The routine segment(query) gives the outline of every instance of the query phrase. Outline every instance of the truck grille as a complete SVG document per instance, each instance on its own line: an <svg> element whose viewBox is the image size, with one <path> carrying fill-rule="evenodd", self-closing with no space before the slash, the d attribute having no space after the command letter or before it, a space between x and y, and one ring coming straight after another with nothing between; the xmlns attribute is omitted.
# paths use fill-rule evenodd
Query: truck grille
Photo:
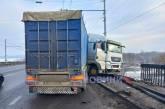
<svg viewBox="0 0 165 109"><path fill-rule="evenodd" d="M112 65L113 68L119 68L119 65Z"/></svg>
<svg viewBox="0 0 165 109"><path fill-rule="evenodd" d="M121 62L121 58L117 57L111 57L111 61L114 62Z"/></svg>

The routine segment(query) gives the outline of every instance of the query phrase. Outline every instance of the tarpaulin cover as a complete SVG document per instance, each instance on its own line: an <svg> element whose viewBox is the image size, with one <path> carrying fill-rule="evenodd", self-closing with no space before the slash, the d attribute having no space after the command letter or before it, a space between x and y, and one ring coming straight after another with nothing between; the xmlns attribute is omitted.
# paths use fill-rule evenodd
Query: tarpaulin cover
<svg viewBox="0 0 165 109"><path fill-rule="evenodd" d="M73 19L77 19L81 18L81 11L79 10L63 10L61 11L56 11L52 12L54 11L48 12L24 12L23 17L23 21L51 21L62 20Z"/></svg>

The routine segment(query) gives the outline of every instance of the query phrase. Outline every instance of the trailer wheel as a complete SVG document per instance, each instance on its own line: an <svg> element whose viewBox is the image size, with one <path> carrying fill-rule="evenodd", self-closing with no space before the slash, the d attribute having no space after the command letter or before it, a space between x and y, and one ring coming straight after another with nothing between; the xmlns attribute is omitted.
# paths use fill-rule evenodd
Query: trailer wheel
<svg viewBox="0 0 165 109"><path fill-rule="evenodd" d="M97 75L98 74L98 70L96 66L90 66L89 71L89 75Z"/></svg>
<svg viewBox="0 0 165 109"><path fill-rule="evenodd" d="M81 94L85 92L85 88L78 88L77 90L77 94Z"/></svg>

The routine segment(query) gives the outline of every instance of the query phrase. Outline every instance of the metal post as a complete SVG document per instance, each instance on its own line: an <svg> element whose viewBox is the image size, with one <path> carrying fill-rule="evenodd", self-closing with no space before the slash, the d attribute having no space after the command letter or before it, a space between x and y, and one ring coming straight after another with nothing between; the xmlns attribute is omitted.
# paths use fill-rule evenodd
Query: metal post
<svg viewBox="0 0 165 109"><path fill-rule="evenodd" d="M156 85L156 79L157 67L155 67L154 79L154 85Z"/></svg>
<svg viewBox="0 0 165 109"><path fill-rule="evenodd" d="M151 73L151 84L153 84L153 78L154 68L152 68L150 75Z"/></svg>
<svg viewBox="0 0 165 109"><path fill-rule="evenodd" d="M158 78L157 76L158 80L158 86L161 86L161 78L160 80L161 72L161 67L160 65L158 72Z"/></svg>
<svg viewBox="0 0 165 109"><path fill-rule="evenodd" d="M150 67L149 70L149 81L151 85L151 75L152 67Z"/></svg>
<svg viewBox="0 0 165 109"><path fill-rule="evenodd" d="M163 86L163 77L162 79L163 73L163 66L161 66L160 69L160 80L161 78L160 82L161 80L160 86Z"/></svg>
<svg viewBox="0 0 165 109"><path fill-rule="evenodd" d="M151 85L152 83L151 73L152 71L152 67L150 67L149 74L149 81Z"/></svg>
<svg viewBox="0 0 165 109"><path fill-rule="evenodd" d="M5 38L5 63L7 63L7 40Z"/></svg>
<svg viewBox="0 0 165 109"><path fill-rule="evenodd" d="M160 68L158 68L157 77L157 85L159 86L160 79L159 78Z"/></svg>
<svg viewBox="0 0 165 109"><path fill-rule="evenodd" d="M103 0L104 4L104 8L103 12L104 16L104 37L106 38L107 37L106 24L106 0ZM105 73L106 71L106 56L105 58ZM106 46L106 43L103 44L105 44L105 48L108 48ZM107 49L105 49L105 50L106 50Z"/></svg>
<svg viewBox="0 0 165 109"><path fill-rule="evenodd" d="M106 0L102 1L104 2L104 36L107 37L106 22Z"/></svg>
<svg viewBox="0 0 165 109"><path fill-rule="evenodd" d="M146 76L147 68L145 66L145 74L144 79L146 83L146 78L147 74Z"/></svg>
<svg viewBox="0 0 165 109"><path fill-rule="evenodd" d="M157 68L156 71L156 85L158 85L158 76L159 68Z"/></svg>
<svg viewBox="0 0 165 109"><path fill-rule="evenodd" d="M147 76L147 80L150 84L150 67L149 66L147 72L148 78Z"/></svg>
<svg viewBox="0 0 165 109"><path fill-rule="evenodd" d="M141 65L141 80L143 80L144 74L144 69Z"/></svg>
<svg viewBox="0 0 165 109"><path fill-rule="evenodd" d="M142 69L142 73L143 77L142 75L142 81L144 81L145 73L145 69L143 65Z"/></svg>
<svg viewBox="0 0 165 109"><path fill-rule="evenodd" d="M144 69L144 81L146 81L146 66Z"/></svg>
<svg viewBox="0 0 165 109"><path fill-rule="evenodd" d="M147 67L146 70L147 70L146 73L146 81L149 82L149 67Z"/></svg>
<svg viewBox="0 0 165 109"><path fill-rule="evenodd" d="M163 85L165 88L165 66L163 68L163 72L164 78L163 81L164 79Z"/></svg>

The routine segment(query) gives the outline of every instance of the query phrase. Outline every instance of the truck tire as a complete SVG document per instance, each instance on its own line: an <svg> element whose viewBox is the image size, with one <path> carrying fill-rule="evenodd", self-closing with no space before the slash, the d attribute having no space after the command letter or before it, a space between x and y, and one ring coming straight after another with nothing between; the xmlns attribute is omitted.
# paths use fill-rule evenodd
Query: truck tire
<svg viewBox="0 0 165 109"><path fill-rule="evenodd" d="M4 77L2 76L0 76L0 86L1 88L3 81L4 83Z"/></svg>
<svg viewBox="0 0 165 109"><path fill-rule="evenodd" d="M78 87L77 94L81 94L85 92L85 88L79 88Z"/></svg>
<svg viewBox="0 0 165 109"><path fill-rule="evenodd" d="M97 75L98 73L98 68L95 66L90 66L88 73L90 75Z"/></svg>

